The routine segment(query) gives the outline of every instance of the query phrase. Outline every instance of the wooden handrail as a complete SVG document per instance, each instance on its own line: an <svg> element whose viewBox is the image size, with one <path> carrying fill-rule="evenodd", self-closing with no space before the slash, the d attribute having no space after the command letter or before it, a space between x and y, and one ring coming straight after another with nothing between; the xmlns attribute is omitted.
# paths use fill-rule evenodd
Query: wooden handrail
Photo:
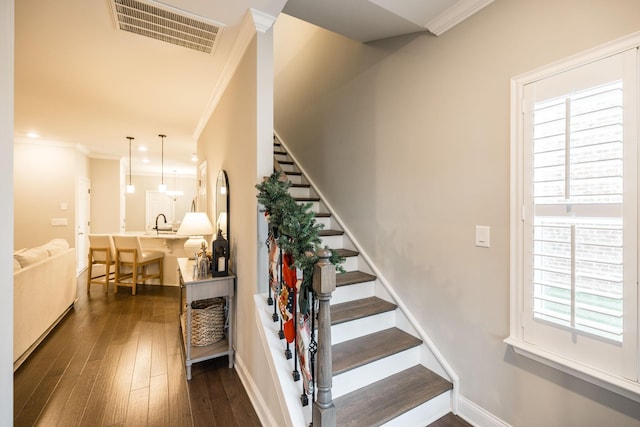
<svg viewBox="0 0 640 427"><path fill-rule="evenodd" d="M328 249L322 249L317 252L319 259L314 267L313 282L313 289L317 296L319 304L318 313L318 340L317 338L318 348L316 356L317 375L316 379L317 391L317 398L313 405L312 416L313 427L336 427L336 410L332 398L332 364L330 300L333 292L336 288L336 268L329 260L332 252Z"/></svg>

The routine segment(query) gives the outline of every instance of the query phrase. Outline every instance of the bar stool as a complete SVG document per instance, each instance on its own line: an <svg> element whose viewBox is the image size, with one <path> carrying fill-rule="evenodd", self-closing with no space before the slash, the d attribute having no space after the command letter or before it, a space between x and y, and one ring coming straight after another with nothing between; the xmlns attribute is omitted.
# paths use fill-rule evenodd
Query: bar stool
<svg viewBox="0 0 640 427"><path fill-rule="evenodd" d="M108 291L108 287L110 280L114 277L115 269L115 249L113 240L110 234L89 234L89 241L88 265L87 274L87 293L89 293L92 284L103 284L105 295ZM94 267L101 266L99 274L93 277Z"/></svg>
<svg viewBox="0 0 640 427"><path fill-rule="evenodd" d="M117 292L119 286L130 286L132 289L132 295L136 295L136 284L144 284L147 280L158 278L161 286L163 283L163 270L164 252L148 251L143 250L138 236L131 236L113 235L116 253L116 264L115 273L114 292Z"/></svg>

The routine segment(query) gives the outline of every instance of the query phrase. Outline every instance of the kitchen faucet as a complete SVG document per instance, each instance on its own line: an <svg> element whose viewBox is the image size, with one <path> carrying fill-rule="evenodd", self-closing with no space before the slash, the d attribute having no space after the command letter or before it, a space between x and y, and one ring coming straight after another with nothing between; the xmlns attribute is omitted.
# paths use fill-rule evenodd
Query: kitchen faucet
<svg viewBox="0 0 640 427"><path fill-rule="evenodd" d="M161 216L163 217L165 225L166 223L167 225L167 220L165 215L162 213L161 213L157 215L155 219L155 228L154 228L156 231L158 236L159 232L158 221Z"/></svg>

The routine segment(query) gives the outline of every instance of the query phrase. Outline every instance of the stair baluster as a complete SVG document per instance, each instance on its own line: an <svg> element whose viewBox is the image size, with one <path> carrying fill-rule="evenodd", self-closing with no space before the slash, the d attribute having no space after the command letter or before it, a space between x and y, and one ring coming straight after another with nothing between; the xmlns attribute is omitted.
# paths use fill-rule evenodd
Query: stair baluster
<svg viewBox="0 0 640 427"><path fill-rule="evenodd" d="M276 244L275 242L275 238L272 232L273 231L269 231L267 239L265 243L268 249L269 253L270 254L271 254L272 246ZM268 293L267 304L271 306L272 305L274 305L274 299L272 295L272 288L271 281L272 279L270 275L269 278L269 282ZM271 267L271 256L269 259L269 270ZM274 306L274 310L275 312L275 308Z"/></svg>
<svg viewBox="0 0 640 427"><path fill-rule="evenodd" d="M317 397L313 405L312 420L314 427L334 427L336 423L336 411L331 394L333 369L332 365L330 300L333 292L336 288L336 268L329 260L332 251L326 249L322 249L317 252L319 259L314 267L313 288L316 293L319 302L318 317L318 329L317 372L316 377Z"/></svg>
<svg viewBox="0 0 640 427"><path fill-rule="evenodd" d="M294 353L293 357L294 361L294 368L292 372L292 377L295 383L300 380L300 373L298 370L298 342L299 314L297 308L298 290L295 294L293 301L293 312L295 333L294 338Z"/></svg>

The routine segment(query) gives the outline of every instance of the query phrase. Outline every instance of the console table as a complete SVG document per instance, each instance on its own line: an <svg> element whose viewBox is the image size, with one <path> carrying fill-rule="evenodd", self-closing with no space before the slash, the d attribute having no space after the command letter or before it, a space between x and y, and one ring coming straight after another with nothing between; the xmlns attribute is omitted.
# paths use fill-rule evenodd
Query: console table
<svg viewBox="0 0 640 427"><path fill-rule="evenodd" d="M230 369L234 364L233 341L234 307L235 275L231 274L221 277L212 277L210 273L206 278L193 277L195 261L187 258L178 258L178 271L180 283L180 314L183 346L187 379L191 380L191 364L221 356L228 355ZM215 297L226 297L228 320L228 330L224 339L207 346L191 346L192 316L191 302Z"/></svg>

